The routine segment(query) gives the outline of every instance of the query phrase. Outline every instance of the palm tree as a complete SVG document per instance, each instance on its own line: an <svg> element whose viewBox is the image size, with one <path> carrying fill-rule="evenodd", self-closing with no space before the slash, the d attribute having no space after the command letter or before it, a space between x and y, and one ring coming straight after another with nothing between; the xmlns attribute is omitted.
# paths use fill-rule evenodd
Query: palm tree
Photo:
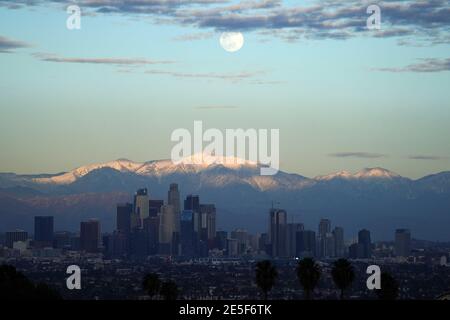
<svg viewBox="0 0 450 320"><path fill-rule="evenodd" d="M344 291L351 285L354 280L355 276L355 272L353 267L350 262L346 259L339 259L335 261L331 272L333 280L336 285L340 290L340 298L344 300Z"/></svg>
<svg viewBox="0 0 450 320"><path fill-rule="evenodd" d="M257 263L256 268L256 283L258 287L262 290L264 296L264 300L267 300L267 296L269 291L271 290L275 283L276 278L278 277L278 273L275 266L268 260L264 260Z"/></svg>
<svg viewBox="0 0 450 320"><path fill-rule="evenodd" d="M376 291L377 295L380 300L393 300L397 299L398 295L399 287L398 283L392 275L386 272L382 272L384 273L381 273L381 288L377 290Z"/></svg>
<svg viewBox="0 0 450 320"><path fill-rule="evenodd" d="M144 277L142 285L143 288L147 293L150 297L151 300L155 294L156 296L159 292L161 287L161 281L156 273L149 273Z"/></svg>
<svg viewBox="0 0 450 320"><path fill-rule="evenodd" d="M178 292L178 288L175 282L170 280L163 282L161 286L160 293L163 296L164 300L176 300L178 296L179 290Z"/></svg>
<svg viewBox="0 0 450 320"><path fill-rule="evenodd" d="M321 270L319 265L311 258L303 258L299 263L297 267L297 276L301 285L304 290L306 299L311 299L311 295L317 285L321 275Z"/></svg>

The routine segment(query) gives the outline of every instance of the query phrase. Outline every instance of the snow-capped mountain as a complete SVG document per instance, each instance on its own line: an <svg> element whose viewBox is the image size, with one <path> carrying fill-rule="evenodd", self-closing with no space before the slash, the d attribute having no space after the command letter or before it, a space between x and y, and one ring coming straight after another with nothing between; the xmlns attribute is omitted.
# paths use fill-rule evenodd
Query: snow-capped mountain
<svg viewBox="0 0 450 320"><path fill-rule="evenodd" d="M127 159L120 159L104 163L93 164L80 167L68 172L49 177L40 177L31 179L36 183L49 184L70 184L85 176L93 171L106 168L113 169L123 173L131 173L142 176L153 177L162 177L177 173L182 174L196 174L219 167L227 169L238 170L246 169L252 172L256 172L259 168L258 164L236 158L224 157L221 159L208 157L202 158L195 156L187 158L176 164L170 160L158 160L145 162L141 163L132 161Z"/></svg>
<svg viewBox="0 0 450 320"><path fill-rule="evenodd" d="M386 179L393 180L391 179L401 178L406 179L395 173L386 169L376 167L374 168L366 168L360 171L353 174L348 171L341 171L322 176L315 177L315 180L322 181L327 181L335 179Z"/></svg>
<svg viewBox="0 0 450 320"><path fill-rule="evenodd" d="M82 166L68 172L56 174L22 175L11 173L0 173L0 232L8 228L32 226L32 216L38 214L53 214L61 224L61 228L78 228L80 219L99 216L107 231L113 229L115 218L114 205L120 201L132 201L132 194L139 188L148 187L152 199L166 199L170 183L178 183L183 197L190 193L199 194L203 203L213 203L217 206L219 226L228 229L239 227L255 231L266 230L267 211L273 201L277 202L292 215L300 215L300 220L314 229L319 217L327 217L350 232L356 232L358 228L366 227L388 240L396 227L411 228L413 232L425 238L450 240L450 172L443 172L415 180L409 179L382 168L366 168L354 173L342 171L312 178L281 171L272 176L260 176L260 164L249 162L238 162L236 158L225 161L210 160L201 162L191 158L176 164L169 160L159 160L144 162L136 162L124 159ZM95 197L101 197L102 203L95 203Z"/></svg>
<svg viewBox="0 0 450 320"><path fill-rule="evenodd" d="M173 175L196 175L200 177L201 182L214 186L222 186L230 184L244 183L263 191L280 188L287 189L299 189L312 186L318 182L329 181L337 179L354 180L379 179L393 180L398 178L405 179L399 175L383 168L366 168L353 174L347 171L342 171L310 179L299 175L280 172L273 176L260 176L260 166L256 163L242 161L236 158L225 158L220 161L216 159L198 159L183 161L177 164L169 160L159 160L144 162L136 162L125 159L119 159L114 161L83 166L68 172L57 175L33 178L30 180L38 184L69 185L91 173L103 169L112 169L121 173L136 175L142 177L161 179Z"/></svg>

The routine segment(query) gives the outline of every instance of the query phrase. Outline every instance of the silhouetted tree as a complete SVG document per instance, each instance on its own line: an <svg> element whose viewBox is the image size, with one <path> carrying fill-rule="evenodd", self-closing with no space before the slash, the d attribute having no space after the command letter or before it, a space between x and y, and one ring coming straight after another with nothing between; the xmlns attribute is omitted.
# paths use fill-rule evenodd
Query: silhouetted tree
<svg viewBox="0 0 450 320"><path fill-rule="evenodd" d="M147 292L151 299L160 292L161 286L161 281L156 273L150 273L146 275L145 274L142 285L143 289Z"/></svg>
<svg viewBox="0 0 450 320"><path fill-rule="evenodd" d="M62 299L62 298L59 293L44 283L38 283L35 287L35 291L36 299L39 300L58 300Z"/></svg>
<svg viewBox="0 0 450 320"><path fill-rule="evenodd" d="M262 290L264 296L264 300L267 300L268 293L274 285L277 277L278 277L278 273L275 266L268 260L264 260L257 263L256 268L256 283L258 287Z"/></svg>
<svg viewBox="0 0 450 320"><path fill-rule="evenodd" d="M177 286L175 282L170 280L162 283L160 291L160 293L164 299L165 300L176 300L178 296L179 291Z"/></svg>
<svg viewBox="0 0 450 320"><path fill-rule="evenodd" d="M311 258L304 258L298 263L297 270L297 276L301 285L304 290L306 299L311 299L314 288L316 287L321 276L321 270L319 265Z"/></svg>
<svg viewBox="0 0 450 320"><path fill-rule="evenodd" d="M381 273L381 288L376 290L377 295L380 300L393 300L397 299L399 290L399 286L398 283L392 275L386 272L382 272L384 273Z"/></svg>
<svg viewBox="0 0 450 320"><path fill-rule="evenodd" d="M60 294L45 284L39 283L41 284L36 285L31 281L22 273L17 271L15 267L8 265L0 265L0 300L52 300L61 299Z"/></svg>
<svg viewBox="0 0 450 320"><path fill-rule="evenodd" d="M354 280L355 276L355 272L353 267L350 262L346 259L339 259L334 262L333 267L331 272L333 280L336 285L340 291L340 298L344 300L344 291L351 285Z"/></svg>

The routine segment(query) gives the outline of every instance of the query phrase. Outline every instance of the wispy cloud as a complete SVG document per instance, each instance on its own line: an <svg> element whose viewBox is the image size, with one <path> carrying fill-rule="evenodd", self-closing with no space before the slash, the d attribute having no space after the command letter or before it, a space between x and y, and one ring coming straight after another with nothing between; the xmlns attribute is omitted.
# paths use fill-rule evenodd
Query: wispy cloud
<svg viewBox="0 0 450 320"><path fill-rule="evenodd" d="M5 37L0 35L0 53L11 53L15 51L16 49L23 48L31 47L31 45L25 42L12 39Z"/></svg>
<svg viewBox="0 0 450 320"><path fill-rule="evenodd" d="M372 70L386 72L392 72L396 73L411 72L428 73L437 72L450 71L450 58L444 59L430 58L425 59L419 59L421 62L410 64L406 66L397 68L398 67L394 67L376 68Z"/></svg>
<svg viewBox="0 0 450 320"><path fill-rule="evenodd" d="M363 158L367 159L374 158L383 158L387 156L384 154L375 153L363 152L337 152L339 153L333 153L328 155L332 157L345 158Z"/></svg>
<svg viewBox="0 0 450 320"><path fill-rule="evenodd" d="M200 106L194 108L197 110L232 110L240 108L236 106L216 105L218 106Z"/></svg>
<svg viewBox="0 0 450 320"><path fill-rule="evenodd" d="M153 60L141 58L95 58L73 57L61 57L56 55L44 53L36 53L32 55L42 61L48 62L63 63L93 64L101 64L108 65L125 66L123 65L132 66L143 65L164 64L168 64L175 63L174 61L162 60Z"/></svg>
<svg viewBox="0 0 450 320"><path fill-rule="evenodd" d="M173 38L174 41L192 41L209 39L213 37L215 33L213 32L198 32L200 33L196 33L186 34L180 35Z"/></svg>
<svg viewBox="0 0 450 320"><path fill-rule="evenodd" d="M450 7L450 0L435 0L427 1L419 0L397 1L388 0L374 2L381 8L382 20L382 30L367 30L366 25L367 14L366 10L371 1L351 0L319 0L304 2L295 2L279 0L243 0L239 2L228 0L137 0L133 1L117 0L78 0L77 4L83 8L86 13L90 12L98 14L126 14L146 18L151 17L156 22L195 27L199 29L252 31L279 31L271 33L267 32L268 36L280 37L288 41L296 41L300 39L346 39L360 36L385 38L392 37L405 40L402 44L424 40L430 44L449 43ZM15 0L14 7L31 5L62 4L62 0ZM12 6L12 1L0 0L0 6Z"/></svg>
<svg viewBox="0 0 450 320"><path fill-rule="evenodd" d="M266 72L262 71L245 71L234 73L188 73L172 71L162 70L148 70L144 73L152 75L165 75L174 77L179 78L188 78L216 80L223 80L233 82L237 82L263 75Z"/></svg>
<svg viewBox="0 0 450 320"><path fill-rule="evenodd" d="M444 157L432 155L411 155L407 158L413 160L438 160L447 159L447 157Z"/></svg>

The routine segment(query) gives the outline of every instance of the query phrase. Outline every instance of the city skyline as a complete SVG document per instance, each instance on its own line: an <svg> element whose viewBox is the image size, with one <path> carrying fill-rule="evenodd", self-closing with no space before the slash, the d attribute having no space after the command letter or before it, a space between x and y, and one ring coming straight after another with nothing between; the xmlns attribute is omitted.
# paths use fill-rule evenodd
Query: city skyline
<svg viewBox="0 0 450 320"><path fill-rule="evenodd" d="M366 30L368 2L307 1L301 4L291 1L225 1L164 2L157 6L149 2L119 6L77 1L82 10L81 30L67 30L66 4L58 1L33 1L0 2L0 78L1 104L0 172L33 173L54 173L69 170L85 164L103 162L124 157L140 161L170 158L170 133L179 128L191 128L194 120L203 120L206 126L223 130L229 128L280 128L280 170L313 177L341 170L356 171L365 167L383 167L408 177L415 178L450 169L449 120L448 15L444 14L449 2L444 0L423 4L418 0L405 2L381 2L381 30ZM241 31L246 42L240 51L229 53L220 47L219 38L223 31Z"/></svg>
<svg viewBox="0 0 450 320"><path fill-rule="evenodd" d="M220 211L219 226L228 230L237 227L245 228L253 232L265 229L265 212L272 202L280 202L282 207L290 213L290 218L310 224L316 224L321 217L328 217L335 221L342 221L342 226L353 232L365 227L372 229L374 239L385 239L393 233L396 226L410 229L418 238L447 241L449 234L444 221L448 221L449 172L431 175L418 180L411 180L380 168L366 169L354 174L343 172L312 178L281 172L274 176L262 177L257 165L223 166L173 165L170 160L145 163L135 163L123 159L108 163L81 167L74 171L58 175L24 176L1 174L0 194L2 218L0 231L17 226L31 230L32 217L44 212L60 217L57 224L67 230L72 230L77 221L88 216L100 217L104 222L105 230L114 229L113 209L116 202L126 202L128 195L143 187L151 191L151 199L163 199L174 180L180 185L182 194L176 197L192 194L202 194L208 202L215 203ZM147 212L148 206L144 200L142 211ZM133 223L143 224L142 218ZM242 199L238 203L233 199Z"/></svg>
<svg viewBox="0 0 450 320"><path fill-rule="evenodd" d="M355 300L361 300L377 312L386 313L374 300L450 300L450 0L7 0L0 0L0 300L37 300L38 308L43 300L136 300L145 312L177 317L274 317L285 311L292 315L310 305L314 314L325 312L335 317L340 306L348 318ZM422 304L411 301L395 305L414 312ZM123 314L136 307L124 308L113 302ZM350 300L343 304L332 300Z"/></svg>
<svg viewBox="0 0 450 320"><path fill-rule="evenodd" d="M397 289L388 299L444 299L447 295L450 243L414 239L409 229L398 228L389 240L372 240L370 229L360 229L356 238L330 219L322 218L314 228L299 222L289 222L289 212L273 206L266 211L267 228L265 232L254 234L240 228L227 231L216 230L216 209L214 203L204 204L200 195L188 194L181 205L180 191L176 183L170 183L166 199L157 199L145 188L138 189L129 202L116 204L116 230L102 233L102 222L96 218L86 218L80 221L77 233L55 229L53 216L34 216L34 235L22 230L12 230L0 235L0 266L6 275L16 270L38 281L40 288L55 293L47 297L72 300L137 299L153 300L168 299L163 290L155 294L141 280L150 276L172 281L178 293L169 300L252 299L267 298L267 291L258 275L262 266L267 264L282 274L268 290L273 300L323 299L373 300L375 296L383 300L382 291L373 290L366 281L371 267L381 270L382 287L387 286L382 277L391 276ZM81 286L74 290L60 278L71 267L82 271ZM310 262L317 268L320 282L316 289L307 287L303 272ZM345 270L353 274L346 286L341 286L336 274ZM296 273L302 288L293 282ZM111 284L111 275L116 280ZM422 284L425 280L427 285L425 289ZM254 277L256 286L250 280ZM256 287L264 292L259 293Z"/></svg>
<svg viewBox="0 0 450 320"><path fill-rule="evenodd" d="M244 241L246 248L252 235L244 228L238 227L228 231L216 228L216 209L214 204L201 204L199 195L188 194L184 202L183 210L179 209L181 202L179 195L178 184L171 182L167 200L151 198L147 188L138 189L135 194L133 203L118 203L116 207L116 226L113 231L101 232L101 220L94 217L79 222L78 241L76 247L84 251L94 253L99 252L104 245L101 234L115 237L119 231L119 239L128 238L133 233L142 230L155 234L150 237L158 244L149 246L155 248L162 245L162 250L156 249L149 254L178 255L182 252L183 242L189 242L185 235L180 235L180 232L196 232L198 240L211 241L235 240ZM345 237L344 228L336 224L332 230L332 221L327 218L320 218L316 231L306 228L304 222L291 220L286 210L272 206L268 211L269 221L265 229L255 234L258 249L273 257L298 257L303 255L321 258L343 257L348 254L351 258L370 258L372 241L370 235L370 231L364 228L359 230L357 237ZM54 216L34 216L33 246L40 248L55 246L54 242L54 234L69 232L65 230L57 230L54 226ZM397 228L393 240L395 244L395 255L406 257L411 251L411 233L409 229ZM6 240L7 246L13 248L13 241L24 241L28 239L28 232L20 229L6 232ZM222 249L229 250L227 243L220 245ZM378 238L378 242L388 242L392 240ZM354 247L355 252L351 252L352 248L356 244L363 248ZM180 249L172 250L174 245L179 245ZM225 239L221 239L223 233L225 233ZM139 243L142 238L135 238ZM126 246L120 245L121 251ZM245 251L235 250L241 254ZM182 225L188 220L188 225ZM314 241L310 243L311 235ZM350 251L344 252L344 248ZM111 239L113 244L116 240Z"/></svg>

